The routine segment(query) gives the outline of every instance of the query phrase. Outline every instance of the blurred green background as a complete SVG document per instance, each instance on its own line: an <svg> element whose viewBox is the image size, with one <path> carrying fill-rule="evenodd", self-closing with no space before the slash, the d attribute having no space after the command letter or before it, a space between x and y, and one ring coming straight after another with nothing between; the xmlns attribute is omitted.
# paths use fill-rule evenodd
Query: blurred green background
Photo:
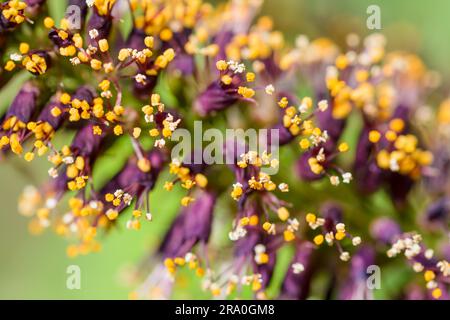
<svg viewBox="0 0 450 320"><path fill-rule="evenodd" d="M46 175L47 164L37 161L31 166L16 160L4 161L0 164L0 198L1 202L0 241L0 299L126 299L133 286L129 284L130 267L140 262L142 258L148 256L159 242L177 210L179 195L156 192L151 197L155 221L145 225L140 232L129 231L124 228L116 229L104 239L102 252L73 259L66 258L65 250L67 242L49 233L36 237L31 236L27 230L28 219L17 215L17 199L24 186L35 180L42 182ZM367 7L373 3L381 7L382 32L388 37L388 48L415 51L423 57L427 65L445 75L450 74L450 65L447 60L450 55L450 36L448 32L450 17L450 0L434 0L415 2L408 0L387 0L383 1L367 0L266 0L262 13L273 16L276 28L281 30L292 40L298 34L305 34L312 38L319 36L328 36L342 44L346 34L352 32L363 34L369 33L365 26ZM82 279L81 290L66 290L66 268L72 264L81 266ZM191 281L182 281L181 288L177 292L176 298L207 298L204 294L193 286ZM19 88L18 81L0 92L0 106L3 111ZM56 11L61 6L62 0L47 0ZM279 267L276 279L281 280L286 262Z"/></svg>

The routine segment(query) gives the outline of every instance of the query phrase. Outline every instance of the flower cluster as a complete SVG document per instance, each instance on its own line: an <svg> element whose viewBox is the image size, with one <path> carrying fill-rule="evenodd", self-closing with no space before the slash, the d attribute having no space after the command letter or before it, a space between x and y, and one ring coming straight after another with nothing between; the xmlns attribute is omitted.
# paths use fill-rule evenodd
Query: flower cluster
<svg viewBox="0 0 450 320"><path fill-rule="evenodd" d="M101 250L100 236L121 224L135 231L151 221L157 224L161 213L151 207L149 193L157 191L172 202L174 193L181 194L180 210L153 256L153 270L132 294L132 298L170 298L180 270L193 271L200 279L201 287L212 297L241 298L247 290L257 298L305 299L312 297L354 299L371 298L371 292L365 286L367 266L389 264L384 258L403 255L416 273L422 273L425 280L409 277L414 290L401 288L398 297L448 298L449 270L448 241L438 260L419 231L402 233L400 220L426 234L430 227L445 238L450 216L449 174L450 162L450 101L444 100L435 116L427 104L430 91L438 91L435 74L415 55L402 52L386 53L384 36L375 33L363 39L351 33L346 49L325 38L311 40L302 35L290 46L268 16L256 17L262 1L232 0L216 7L201 0L165 1L143 0L70 0L68 4L80 8L77 24L70 15L57 22L46 14L49 1L11 0L0 3L0 51L0 89L19 74L30 73L0 121L0 148L2 157L17 161L48 160L49 181L39 186L27 186L19 200L19 212L31 218L30 231L38 234L48 228L71 240L66 253L71 257ZM232 164L193 163L184 158L170 158L176 145L172 138L178 129L191 130L198 119L215 128L268 128L279 132L279 141L269 139L265 150L255 150L245 141L224 141L221 151L232 158ZM379 198L404 217L396 221L363 211ZM109 159L116 171L99 178L99 159L113 151L118 154ZM277 284L274 277L286 248L291 250L290 261ZM313 290L312 282L319 278L329 279L328 290ZM424 205L410 205L416 188L424 188L420 199ZM411 223L412 217L423 209L425 220ZM131 29L124 32L121 20L131 18ZM203 154L204 145L195 145L191 154ZM216 233L228 235L226 241L212 241ZM119 142L129 145L129 151L112 148Z"/></svg>

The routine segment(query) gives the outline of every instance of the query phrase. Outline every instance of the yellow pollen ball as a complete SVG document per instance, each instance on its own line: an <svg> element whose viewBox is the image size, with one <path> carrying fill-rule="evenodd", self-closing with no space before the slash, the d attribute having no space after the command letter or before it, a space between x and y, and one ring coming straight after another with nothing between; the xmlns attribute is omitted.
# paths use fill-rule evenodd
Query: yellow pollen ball
<svg viewBox="0 0 450 320"><path fill-rule="evenodd" d="M128 49L121 49L119 52L118 56L118 60L122 62L126 60L130 55L130 53Z"/></svg>
<svg viewBox="0 0 450 320"><path fill-rule="evenodd" d="M28 53L28 52L30 48L29 44L27 43L21 43L19 47L19 50L21 54L25 54Z"/></svg>
<svg viewBox="0 0 450 320"><path fill-rule="evenodd" d="M284 238L285 241L288 242L293 241L295 238L295 236L293 232L289 230L285 230L283 234Z"/></svg>
<svg viewBox="0 0 450 320"><path fill-rule="evenodd" d="M92 59L90 63L92 69L97 71L101 69L102 67L102 62L100 60L96 59Z"/></svg>
<svg viewBox="0 0 450 320"><path fill-rule="evenodd" d="M324 236L322 235L319 235L315 236L313 240L316 245L320 246L324 241Z"/></svg>
<svg viewBox="0 0 450 320"><path fill-rule="evenodd" d="M258 256L259 260L258 259L258 264L267 264L269 261L269 255L267 253L263 253Z"/></svg>
<svg viewBox="0 0 450 320"><path fill-rule="evenodd" d="M344 142L345 143L341 143L338 148L338 150L342 153L346 152L350 149L349 148L348 144Z"/></svg>
<svg viewBox="0 0 450 320"><path fill-rule="evenodd" d="M285 221L289 218L289 214L290 215L288 210L284 207L280 207L277 211L277 214L280 219L280 220Z"/></svg>
<svg viewBox="0 0 450 320"><path fill-rule="evenodd" d="M426 282L427 282L431 281L435 279L435 273L432 271L431 270L427 270L424 274L424 278Z"/></svg>
<svg viewBox="0 0 450 320"><path fill-rule="evenodd" d="M315 214L311 213L308 213L305 218L305 220L309 223L315 223L317 218Z"/></svg>
<svg viewBox="0 0 450 320"><path fill-rule="evenodd" d="M395 141L397 137L397 135L394 131L390 130L385 133L385 135L386 139L391 142Z"/></svg>
<svg viewBox="0 0 450 320"><path fill-rule="evenodd" d="M34 153L30 152L27 152L24 157L24 158L27 162L31 162L34 158Z"/></svg>
<svg viewBox="0 0 450 320"><path fill-rule="evenodd" d="M105 39L101 39L99 42L99 47L101 52L107 52L109 49L109 45L107 40Z"/></svg>
<svg viewBox="0 0 450 320"><path fill-rule="evenodd" d="M285 108L287 107L288 103L289 103L287 98L285 97L283 97L278 103L279 107L284 109Z"/></svg>
<svg viewBox="0 0 450 320"><path fill-rule="evenodd" d="M337 232L335 236L335 239L339 241L345 238L345 236L346 236L344 232Z"/></svg>
<svg viewBox="0 0 450 320"><path fill-rule="evenodd" d="M114 128L114 134L118 136L122 135L123 133L123 129L121 125L116 125Z"/></svg>
<svg viewBox="0 0 450 320"><path fill-rule="evenodd" d="M404 121L402 119L398 118L391 120L389 124L389 128L394 131L396 132L400 132L404 129L405 125Z"/></svg>
<svg viewBox="0 0 450 320"><path fill-rule="evenodd" d="M146 38L145 36L144 43L146 46L147 47L151 49L153 47L154 43L154 38L151 36L147 36Z"/></svg>
<svg viewBox="0 0 450 320"><path fill-rule="evenodd" d="M205 175L198 173L195 177L195 181L198 186L202 188L205 188L207 186L208 182L208 180Z"/></svg>
<svg viewBox="0 0 450 320"><path fill-rule="evenodd" d="M133 134L132 134L135 139L138 139L140 136L142 130L140 129L142 128L136 127L133 130Z"/></svg>
<svg viewBox="0 0 450 320"><path fill-rule="evenodd" d="M232 81L232 78L228 75L223 75L221 78L221 82L226 85L230 85Z"/></svg>
<svg viewBox="0 0 450 320"><path fill-rule="evenodd" d="M10 60L9 59L5 65L4 69L7 71L12 71L15 67L16 66L14 62Z"/></svg>
<svg viewBox="0 0 450 320"><path fill-rule="evenodd" d="M254 215L250 216L249 224L252 226L256 226L259 222L259 217L257 215Z"/></svg>
<svg viewBox="0 0 450 320"><path fill-rule="evenodd" d="M102 129L98 126L94 126L93 129L93 134L96 135L101 135L102 133Z"/></svg>
<svg viewBox="0 0 450 320"><path fill-rule="evenodd" d="M60 102L64 104L69 104L71 101L71 96L67 93L63 93L60 98Z"/></svg>
<svg viewBox="0 0 450 320"><path fill-rule="evenodd" d="M442 295L442 290L440 288L436 288L432 291L432 295L434 299L439 299Z"/></svg>
<svg viewBox="0 0 450 320"><path fill-rule="evenodd" d="M220 71L225 71L228 67L228 66L225 60L220 60L216 62L216 68Z"/></svg>
<svg viewBox="0 0 450 320"><path fill-rule="evenodd" d="M369 132L369 141L373 143L377 143L380 139L381 138L381 134L377 131L375 130L373 130Z"/></svg>
<svg viewBox="0 0 450 320"><path fill-rule="evenodd" d="M246 78L247 82L252 82L254 81L256 76L255 75L253 72L249 72L246 74Z"/></svg>
<svg viewBox="0 0 450 320"><path fill-rule="evenodd" d="M114 199L114 195L110 193L107 193L105 196L105 200L108 202L112 202Z"/></svg>
<svg viewBox="0 0 450 320"><path fill-rule="evenodd" d="M249 99L253 97L255 95L255 91L253 89L245 87L240 86L238 89L238 94L239 94L245 98Z"/></svg>
<svg viewBox="0 0 450 320"><path fill-rule="evenodd" d="M118 211L116 210L108 210L106 213L106 215L109 220L113 220L117 219L118 215Z"/></svg>
<svg viewBox="0 0 450 320"><path fill-rule="evenodd" d="M249 217L244 217L240 219L239 224L242 226L246 226L248 225L250 220Z"/></svg>
<svg viewBox="0 0 450 320"><path fill-rule="evenodd" d="M140 158L142 159L139 159L137 164L139 169L143 172L146 173L150 171L151 169L151 164L149 160L145 158Z"/></svg>
<svg viewBox="0 0 450 320"><path fill-rule="evenodd" d="M49 29L53 28L55 24L53 19L50 17L46 17L44 20L44 26L48 29Z"/></svg>
<svg viewBox="0 0 450 320"><path fill-rule="evenodd" d="M307 139L301 139L301 142L300 140L299 144L302 150L303 149L308 149L310 146L310 141Z"/></svg>
<svg viewBox="0 0 450 320"><path fill-rule="evenodd" d="M269 231L272 225L270 222L266 222L263 224L263 228L265 231Z"/></svg>
<svg viewBox="0 0 450 320"><path fill-rule="evenodd" d="M161 31L159 36L162 41L168 41L172 39L173 35L172 31L170 29L166 28Z"/></svg>
<svg viewBox="0 0 450 320"><path fill-rule="evenodd" d="M55 107L51 109L51 115L54 117L59 117L57 116L61 115L62 112L61 111L58 107Z"/></svg>

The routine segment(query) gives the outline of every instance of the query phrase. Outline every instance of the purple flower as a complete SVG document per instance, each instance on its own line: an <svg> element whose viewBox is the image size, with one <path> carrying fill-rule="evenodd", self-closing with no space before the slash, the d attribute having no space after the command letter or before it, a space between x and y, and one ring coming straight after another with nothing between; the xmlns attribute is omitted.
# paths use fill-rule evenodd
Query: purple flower
<svg viewBox="0 0 450 320"><path fill-rule="evenodd" d="M81 156L85 157L89 159L94 159L98 156L100 149L101 144L106 135L104 132L100 135L93 135L93 124L88 124L81 128L78 132L71 144L70 148L72 152L75 156Z"/></svg>
<svg viewBox="0 0 450 320"><path fill-rule="evenodd" d="M212 192L206 191L201 191L194 202L182 210L175 220L164 238L158 252L165 258L183 257L198 243L207 244L211 230L213 213L216 197Z"/></svg>
<svg viewBox="0 0 450 320"><path fill-rule="evenodd" d="M146 79L145 82L141 82L133 81L133 91L135 95L139 98L143 100L148 99L153 91L157 83L158 77L157 75L146 75ZM134 27L131 31L126 42L127 47L137 50L142 50L146 48L144 41L146 36L145 32L142 30ZM147 70L152 68L155 60L148 60L143 64L137 62L138 70L136 74L146 74Z"/></svg>
<svg viewBox="0 0 450 320"><path fill-rule="evenodd" d="M315 248L313 244L308 242L304 242L299 244L298 244L295 255L289 266L281 288L280 298L288 300L303 300L307 298L309 294L312 275L314 271L312 264L312 259ZM301 264L305 270L297 274L292 266L296 264Z"/></svg>
<svg viewBox="0 0 450 320"><path fill-rule="evenodd" d="M371 247L365 246L359 249L357 253L353 256L351 261L350 272L341 289L340 294L340 299L347 300L358 300L367 299L371 298L369 289L367 287L367 279L368 277L367 268L375 263L375 252Z"/></svg>
<svg viewBox="0 0 450 320"><path fill-rule="evenodd" d="M442 223L444 226L447 225L449 216L450 208L450 199L445 196L430 204L427 209L426 212L425 216L427 221L430 222L435 222Z"/></svg>
<svg viewBox="0 0 450 320"><path fill-rule="evenodd" d="M154 188L156 182L165 161L165 157L159 150L154 149L143 156L150 161L151 169L149 172L144 172L140 170L137 164L137 160L133 158L128 161L125 165L102 189L99 193L102 200L107 193L114 194L116 190L122 190L132 196L137 198L136 206L140 207L150 191ZM121 202L120 206L114 208L120 212L125 208L126 204ZM113 208L112 204L106 204L106 208Z"/></svg>
<svg viewBox="0 0 450 320"><path fill-rule="evenodd" d="M332 105L334 100L333 99L329 102L330 106L324 111L318 112L316 115L319 129L320 127L322 131L327 131L328 134L331 140L335 141L335 142L339 140L345 128L346 124L346 120L340 119L336 119L333 115L333 107ZM319 94L317 100L320 101L325 99L324 96Z"/></svg>
<svg viewBox="0 0 450 320"><path fill-rule="evenodd" d="M51 112L53 108L57 107L58 108L63 110L64 106L60 101L60 100L59 96L55 96L50 99L50 100L42 110L39 115L37 119L37 123L49 123L52 128L55 131L61 127L67 117L66 114L56 117L53 116Z"/></svg>
<svg viewBox="0 0 450 320"><path fill-rule="evenodd" d="M68 106L63 104L61 104L59 96L54 96L47 104L40 113L38 117L37 122L42 122L50 124L54 131L55 131L61 127L66 119L68 114L64 113L58 117L54 117L51 113L51 111L55 106L62 110ZM85 101L91 105L95 96L95 92L88 86L82 86L78 88L72 96L72 100L77 99L81 101Z"/></svg>
<svg viewBox="0 0 450 320"><path fill-rule="evenodd" d="M383 243L387 245L391 244L395 239L401 235L401 229L399 225L393 220L389 218L379 218L372 223L370 227L370 231L371 235L374 239Z"/></svg>
<svg viewBox="0 0 450 320"><path fill-rule="evenodd" d="M37 101L40 91L37 86L27 81L18 93L12 103L6 114L5 119L8 119L12 117L16 117L20 121L26 124L31 121L32 117L37 110Z"/></svg>
<svg viewBox="0 0 450 320"><path fill-rule="evenodd" d="M383 172L378 166L372 155L374 151L374 145L369 140L369 135L370 129L366 127L363 130L361 134L357 145L354 166L355 180L358 185L359 189L364 193L372 193L376 191L381 185L383 176Z"/></svg>
<svg viewBox="0 0 450 320"><path fill-rule="evenodd" d="M296 173L303 179L307 181L312 181L321 179L324 175L324 173L318 174L314 173L311 169L309 162L309 158L316 158L322 148L324 153L326 161L320 163L323 167L325 171L331 164L332 157L331 156L335 151L336 146L334 142L329 139L327 142L305 152L296 163Z"/></svg>
<svg viewBox="0 0 450 320"><path fill-rule="evenodd" d="M194 110L200 114L198 115L204 116L223 110L231 106L237 102L240 98L236 91L234 90L232 85L225 85L215 81L208 86L206 90L201 93L197 98L194 104Z"/></svg>
<svg viewBox="0 0 450 320"><path fill-rule="evenodd" d="M184 29L179 32L174 32L172 38L168 43L164 42L162 48L163 51L170 48L174 49L176 54L174 59L170 66L170 68L179 72L184 76L191 75L195 72L195 63L193 55L188 54L185 49L186 42L188 44L189 37L193 32L189 29Z"/></svg>
<svg viewBox="0 0 450 320"><path fill-rule="evenodd" d="M94 29L98 31L98 35L96 39L92 39L89 35L87 37L89 45L97 47L98 45L96 40L105 39L109 37L112 27L112 17L110 14L104 15L99 14L96 8L95 8L93 13L88 23L88 31L94 30Z"/></svg>

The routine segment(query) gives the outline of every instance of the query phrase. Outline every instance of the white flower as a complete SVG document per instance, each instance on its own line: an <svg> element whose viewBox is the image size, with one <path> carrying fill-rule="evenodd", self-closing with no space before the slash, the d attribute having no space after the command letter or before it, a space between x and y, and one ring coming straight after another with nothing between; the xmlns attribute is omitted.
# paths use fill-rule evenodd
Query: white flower
<svg viewBox="0 0 450 320"><path fill-rule="evenodd" d="M89 31L89 35L91 39L96 39L99 35L99 33L97 29L93 29Z"/></svg>
<svg viewBox="0 0 450 320"><path fill-rule="evenodd" d="M151 123L154 121L154 117L153 113L152 115L147 115L147 113L144 117L146 123Z"/></svg>
<svg viewBox="0 0 450 320"><path fill-rule="evenodd" d="M341 223L337 223L339 224L336 224L336 230L339 232L345 232L345 224Z"/></svg>
<svg viewBox="0 0 450 320"><path fill-rule="evenodd" d="M73 164L74 162L74 161L73 157L69 156L64 158L63 157L63 162L66 164Z"/></svg>
<svg viewBox="0 0 450 320"><path fill-rule="evenodd" d="M53 178L57 178L58 177L58 173L56 169L53 167L49 169L48 172L49 176Z"/></svg>
<svg viewBox="0 0 450 320"><path fill-rule="evenodd" d="M316 157L317 161L320 162L324 162L326 159L324 151L324 148L321 148L319 151L319 152Z"/></svg>
<svg viewBox="0 0 450 320"><path fill-rule="evenodd" d="M101 93L101 97L106 98L104 99L109 99L113 96L111 91L110 90L106 90L108 91L105 91Z"/></svg>
<svg viewBox="0 0 450 320"><path fill-rule="evenodd" d="M99 203L96 201L93 200L89 202L89 207L93 209L97 209L99 207Z"/></svg>
<svg viewBox="0 0 450 320"><path fill-rule="evenodd" d="M134 198L130 195L131 194L125 193L123 197L123 202L124 200L125 204L129 206L131 203L133 199Z"/></svg>
<svg viewBox="0 0 450 320"><path fill-rule="evenodd" d="M163 148L164 147L166 142L165 141L164 139L158 139L160 140L156 140L154 146L159 148Z"/></svg>
<svg viewBox="0 0 450 320"><path fill-rule="evenodd" d="M146 214L146 218L148 221L152 221L153 218L151 213L149 212L147 213Z"/></svg>
<svg viewBox="0 0 450 320"><path fill-rule="evenodd" d="M325 112L328 108L328 102L325 100L321 100L318 104L319 110L323 112Z"/></svg>
<svg viewBox="0 0 450 320"><path fill-rule="evenodd" d="M71 64L75 66L80 64L81 62L79 58L78 57L74 57L70 59Z"/></svg>
<svg viewBox="0 0 450 320"><path fill-rule="evenodd" d="M227 63L231 71L232 70L235 74L238 73L242 73L246 70L245 65L241 63L241 64L233 60L229 60Z"/></svg>
<svg viewBox="0 0 450 320"><path fill-rule="evenodd" d="M295 274L299 274L305 270L303 269L305 269L303 264L297 262L297 263L292 264L293 273Z"/></svg>
<svg viewBox="0 0 450 320"><path fill-rule="evenodd" d="M391 171L395 172L399 171L399 166L397 160L398 159L392 158L390 160L390 167Z"/></svg>
<svg viewBox="0 0 450 320"><path fill-rule="evenodd" d="M423 271L424 267L421 263L417 262L416 261L413 265L413 270L418 273Z"/></svg>
<svg viewBox="0 0 450 320"><path fill-rule="evenodd" d="M281 192L289 192L289 188L288 184L284 183L280 183L278 187Z"/></svg>
<svg viewBox="0 0 450 320"><path fill-rule="evenodd" d="M255 253L258 254L265 253L266 251L266 247L262 244L257 244L254 248Z"/></svg>
<svg viewBox="0 0 450 320"><path fill-rule="evenodd" d="M22 60L22 55L21 55L17 53L14 53L10 55L10 59L17 62Z"/></svg>
<svg viewBox="0 0 450 320"><path fill-rule="evenodd" d="M131 229L132 227L132 220L128 220L126 223L126 227L127 229Z"/></svg>
<svg viewBox="0 0 450 320"><path fill-rule="evenodd" d="M114 196L117 198L121 198L124 193L125 192L121 189L117 189L114 193Z"/></svg>
<svg viewBox="0 0 450 320"><path fill-rule="evenodd" d="M298 108L299 112L302 114L307 112L308 108L308 106L306 104L302 103Z"/></svg>
<svg viewBox="0 0 450 320"><path fill-rule="evenodd" d="M50 209L54 209L55 208L57 204L57 200L54 198L49 198L47 199L45 204L46 208Z"/></svg>
<svg viewBox="0 0 450 320"><path fill-rule="evenodd" d="M272 95L274 93L275 89L273 85L271 83L269 86L268 84L265 88L265 92L269 95Z"/></svg>
<svg viewBox="0 0 450 320"><path fill-rule="evenodd" d="M340 259L343 261L348 261L350 258L350 254L347 252L342 252L340 256Z"/></svg>
<svg viewBox="0 0 450 320"><path fill-rule="evenodd" d="M338 186L340 184L340 180L338 176L331 176L330 179L330 183L334 186Z"/></svg>
<svg viewBox="0 0 450 320"><path fill-rule="evenodd" d="M95 5L95 0L86 0L86 3L88 7L93 7L94 3Z"/></svg>
<svg viewBox="0 0 450 320"><path fill-rule="evenodd" d="M342 175L343 181L343 183L347 183L346 184L350 183L350 182L353 178L351 173L349 172L347 172Z"/></svg>
<svg viewBox="0 0 450 320"><path fill-rule="evenodd" d="M432 280L432 281L427 282L426 287L431 290L431 289L435 289L438 285L436 281Z"/></svg>
<svg viewBox="0 0 450 320"><path fill-rule="evenodd" d="M442 272L445 277L448 277L450 274L450 265L448 261L444 260L437 262L437 266L441 272Z"/></svg>
<svg viewBox="0 0 450 320"><path fill-rule="evenodd" d="M352 242L352 244L355 246L359 246L357 245L361 244L362 241L360 237L358 235L357 237L353 237Z"/></svg>
<svg viewBox="0 0 450 320"><path fill-rule="evenodd" d="M68 224L72 222L73 218L73 217L72 213L67 213L63 215L62 221L64 224Z"/></svg>
<svg viewBox="0 0 450 320"><path fill-rule="evenodd" d="M143 84L145 84L146 80L147 79L145 75L141 74L137 74L135 77L136 82Z"/></svg>

